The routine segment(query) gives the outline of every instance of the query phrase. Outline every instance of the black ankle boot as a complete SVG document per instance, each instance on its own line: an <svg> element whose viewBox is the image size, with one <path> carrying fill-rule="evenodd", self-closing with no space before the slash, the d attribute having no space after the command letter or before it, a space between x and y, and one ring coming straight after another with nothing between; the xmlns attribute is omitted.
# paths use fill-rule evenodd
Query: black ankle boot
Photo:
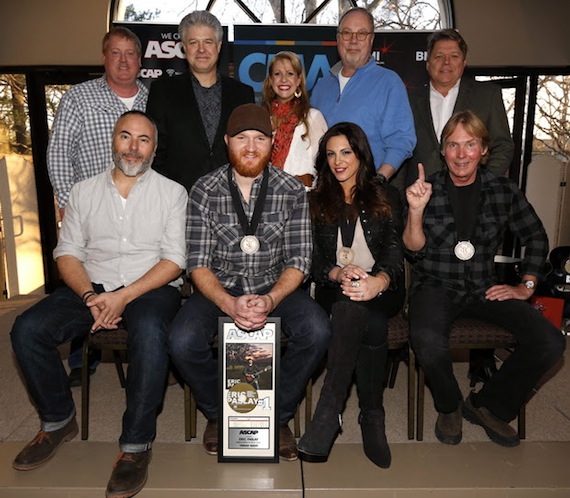
<svg viewBox="0 0 570 498"><path fill-rule="evenodd" d="M360 350L356 365L356 382L361 412L359 417L365 454L374 464L382 468L388 468L391 463L391 454L385 434L385 414L383 406L383 400L384 380L386 375L387 347L386 343L380 346L373 346L363 345Z"/></svg>
<svg viewBox="0 0 570 498"><path fill-rule="evenodd" d="M335 439L341 429L342 423L341 415L351 382L356 360L360 350L362 338L368 319L368 311L364 307L354 303L344 302L338 302L333 305L332 312L332 335L328 350L327 365L327 371L316 410L310 425L298 444L298 453L301 460L313 462L322 462L326 461Z"/></svg>
<svg viewBox="0 0 570 498"><path fill-rule="evenodd" d="M391 464L391 454L385 432L385 413L383 407L380 408L362 411L359 417L359 421L361 428L364 450L367 457L376 465L382 468L389 468Z"/></svg>

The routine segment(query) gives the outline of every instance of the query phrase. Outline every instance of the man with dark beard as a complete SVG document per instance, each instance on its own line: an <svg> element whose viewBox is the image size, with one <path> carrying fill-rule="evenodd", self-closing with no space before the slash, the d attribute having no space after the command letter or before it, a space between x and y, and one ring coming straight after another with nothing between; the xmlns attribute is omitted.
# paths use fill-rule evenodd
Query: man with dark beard
<svg viewBox="0 0 570 498"><path fill-rule="evenodd" d="M279 408L280 434L279 455L286 460L295 460L297 456L296 442L288 426L304 391L307 382L324 354L330 333L328 316L299 286L309 274L312 252L311 228L305 188L295 178L269 164L272 142L272 129L268 111L254 104L246 104L236 108L229 117L226 138L230 163L200 178L190 190L187 227L188 262L186 267L196 289L173 320L169 339L171 357L180 374L191 387L199 407L208 420L202 443L207 453L216 454L218 450L218 371L210 346L217 329L219 316L228 316L243 330L250 331L262 328L270 315L281 318L282 331L287 337L288 345L281 362L280 404Z"/></svg>
<svg viewBox="0 0 570 498"><path fill-rule="evenodd" d="M124 414L119 454L106 490L106 497L130 497L142 490L147 478L147 470L151 457L151 446L156 434L156 418L162 403L169 363L166 337L169 324L181 305L177 285L185 265L184 229L186 216L187 194L185 188L150 169L156 148L157 133L155 124L141 111L130 111L119 117L113 132L113 158L115 167L72 186L58 243L54 253L58 269L65 285L17 318L11 334L13 348L31 397L37 406L41 421L41 432L14 458L13 467L21 471L33 470L52 458L61 444L74 438L78 432L73 398L57 346L76 338L117 328L119 322L125 323L129 333L129 367L126 391L127 406Z"/></svg>

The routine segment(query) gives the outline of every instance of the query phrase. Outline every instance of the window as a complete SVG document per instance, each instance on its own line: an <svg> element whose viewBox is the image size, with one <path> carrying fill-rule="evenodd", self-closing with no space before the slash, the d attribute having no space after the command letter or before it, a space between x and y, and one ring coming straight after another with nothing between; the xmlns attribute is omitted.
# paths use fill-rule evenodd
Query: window
<svg viewBox="0 0 570 498"><path fill-rule="evenodd" d="M348 9L352 3L346 0L333 0L325 3L315 0L288 0L284 1L285 13L281 13L281 0L244 0L245 9L233 0L217 0L210 10L224 25L243 24L258 22L268 24L280 22L292 24L299 24L308 22L322 24L337 24L339 16L339 4ZM374 29L399 29L430 30L451 27L451 8L449 0L382 0L374 2L357 2L358 6L374 5L372 13L376 21ZM183 16L195 10L205 10L210 2L206 0L195 0L191 2L184 0L171 0L166 3L155 0L118 0L114 20L123 21L170 23L177 24Z"/></svg>

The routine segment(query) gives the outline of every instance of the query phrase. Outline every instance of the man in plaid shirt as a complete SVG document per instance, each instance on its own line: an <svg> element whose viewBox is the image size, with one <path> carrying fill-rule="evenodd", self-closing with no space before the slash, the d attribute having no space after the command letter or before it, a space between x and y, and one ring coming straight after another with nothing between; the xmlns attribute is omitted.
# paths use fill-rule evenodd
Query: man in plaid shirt
<svg viewBox="0 0 570 498"><path fill-rule="evenodd" d="M188 269L195 290L174 319L170 333L170 355L179 372L192 389L198 406L208 419L203 442L206 453L216 454L218 450L218 370L210 347L217 329L219 316L228 315L243 331L261 330L269 316L281 318L282 330L288 341L281 363L280 405L280 457L287 460L297 460L296 442L287 424L294 414L308 381L325 353L330 332L328 315L300 286L309 273L312 254L311 228L307 198L304 187L298 180L269 164L272 144L272 127L268 111L256 104L246 104L235 108L228 121L226 139L231 162L200 178L190 190L187 225Z"/></svg>
<svg viewBox="0 0 570 498"><path fill-rule="evenodd" d="M435 428L436 437L445 444L459 444L462 436L462 417L484 428L491 440L503 446L514 446L520 443L518 433L507 423L514 419L536 383L560 358L565 348L564 336L535 309L525 301L532 296L548 251L547 237L541 222L523 194L512 181L479 168L488 154L490 139L483 122L472 111L461 111L452 116L442 132L442 151L448 170L435 173L426 183L423 166L418 164L419 178L406 191L408 213L404 235L404 243L414 265L409 314L411 344L430 384L438 417ZM467 316L501 325L510 331L518 342L515 350L505 361L500 370L485 383L479 392L471 392L464 401L453 372L449 344L451 325L457 316ZM518 238L525 249L522 267L522 283L516 286L498 285L494 267L494 255L498 252L506 227Z"/></svg>
<svg viewBox="0 0 570 498"><path fill-rule="evenodd" d="M141 65L141 43L137 36L129 29L122 27L113 27L102 39L102 50L105 73L102 77L75 85L64 94L58 109L51 132L47 150L47 165L51 184L58 203L60 219L63 219L71 188L75 183L92 177L104 171L112 165L112 136L115 123L122 114L129 110L145 110L149 90L137 79ZM80 386L81 364L81 341L73 340L68 364L71 370L69 377L71 387ZM90 374L94 373L100 353L90 359Z"/></svg>

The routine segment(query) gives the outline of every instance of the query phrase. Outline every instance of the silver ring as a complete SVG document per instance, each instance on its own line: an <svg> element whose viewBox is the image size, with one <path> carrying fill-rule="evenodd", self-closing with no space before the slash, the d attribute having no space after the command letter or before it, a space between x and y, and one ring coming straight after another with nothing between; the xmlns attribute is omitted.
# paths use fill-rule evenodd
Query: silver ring
<svg viewBox="0 0 570 498"><path fill-rule="evenodd" d="M356 281L353 281L351 284L351 285L353 288L357 288L360 287L360 282Z"/></svg>
<svg viewBox="0 0 570 498"><path fill-rule="evenodd" d="M359 297L362 298L364 297L364 295L363 291L360 291L359 293Z"/></svg>

